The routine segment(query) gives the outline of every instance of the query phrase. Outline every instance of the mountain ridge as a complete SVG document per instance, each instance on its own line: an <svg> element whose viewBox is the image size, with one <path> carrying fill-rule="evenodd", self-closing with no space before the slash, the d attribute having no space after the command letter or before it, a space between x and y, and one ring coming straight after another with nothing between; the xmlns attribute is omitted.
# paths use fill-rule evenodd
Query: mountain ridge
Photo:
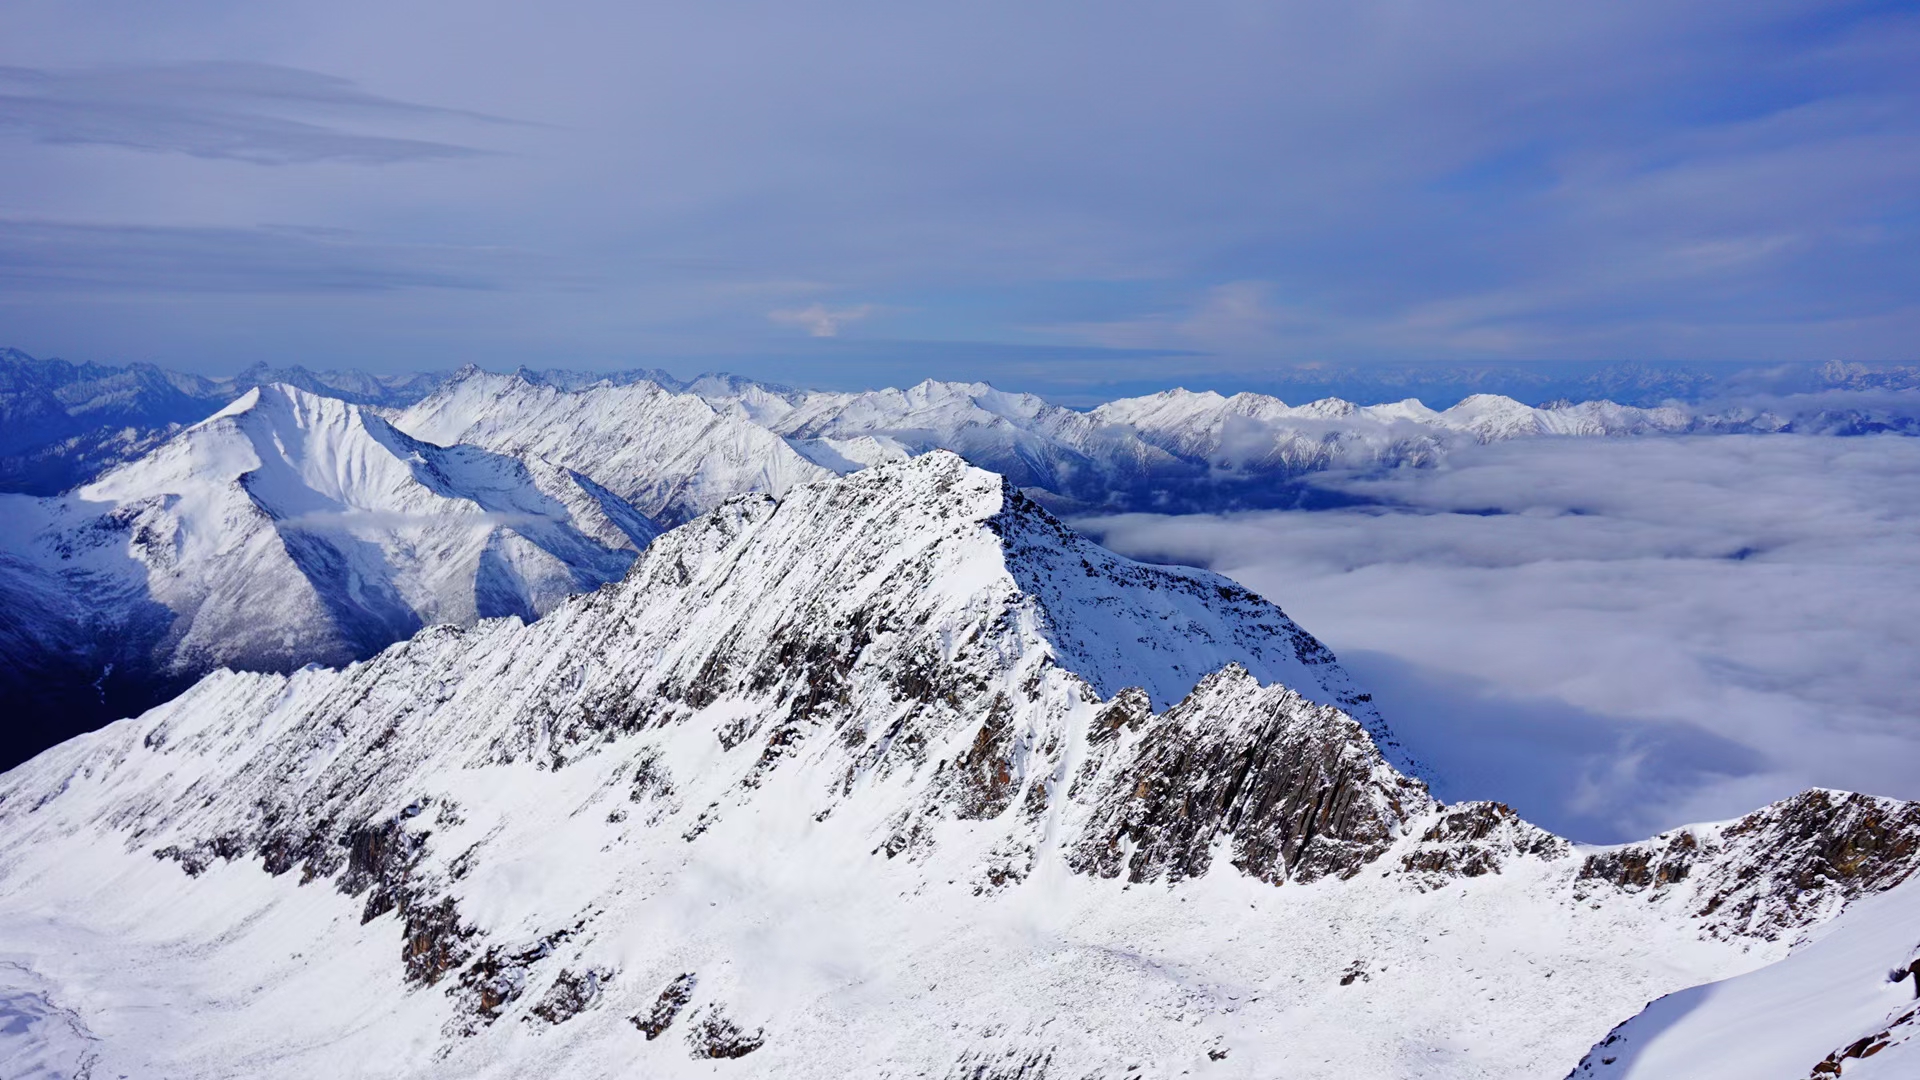
<svg viewBox="0 0 1920 1080"><path fill-rule="evenodd" d="M400 414L403 428L420 421L419 404L470 381L513 380L557 394L624 398L625 415L600 416L591 426L650 424L659 418L637 403L647 385L675 398L695 398L722 415L738 409L746 425L779 435L805 463L779 463L762 488L813 478L805 464L839 473L939 447L961 452L976 464L1005 473L1064 510L1223 510L1295 505L1319 496L1299 478L1321 469L1430 464L1460 445L1517 437L1793 431L1829 434L1920 433L1920 412L1907 403L1915 384L1911 370L1830 363L1792 379L1773 371L1727 382L1723 398L1694 400L1714 379L1674 382L1677 393L1654 399L1637 392L1622 404L1592 393L1665 384L1640 369L1622 369L1622 379L1591 381L1578 403L1553 380L1521 383L1557 395L1535 407L1491 392L1507 384L1467 378L1460 399L1437 411L1406 395L1432 383L1424 378L1375 380L1359 405L1322 386L1306 405L1291 405L1267 394L1172 391L1110 401L1084 412L980 383L926 381L909 388L847 392L803 390L716 372L684 381L656 368L603 373L524 368L499 376L469 365L456 371L387 376L254 365L232 378L213 380L136 364L123 368L41 361L9 349L0 353L0 415L12 418L13 439L0 446L0 489L53 495L138 455L252 386L276 381ZM743 480L708 476L709 490L672 507L673 490L638 491L647 478L613 471L601 478L674 522L704 510ZM617 448L572 446L522 424L521 442L546 440L547 455L608 463ZM771 462L787 455L744 428L714 444L731 473L751 471L727 443L758 442L756 455ZM560 410L573 424L605 409L575 403ZM446 430L414 431L440 443L455 441ZM657 473L672 457L656 446L652 468ZM678 468L687 477L702 471L689 462Z"/></svg>
<svg viewBox="0 0 1920 1080"><path fill-rule="evenodd" d="M1264 395L1169 391L1078 412L979 383L923 382L905 390L840 393L803 391L714 374L683 383L655 370L608 376L553 371L494 375L469 366L445 380L291 371L302 384L388 405L353 405L365 416L418 438L448 463L491 452L521 461L536 488L557 495L596 545L619 549L748 491L770 492L943 448L1010 477L1031 497L1066 515L1135 510L1175 512L1328 505L1350 497L1312 482L1317 470L1432 466L1460 447L1491 440L1707 430L1796 430L1795 421L1763 411L1708 416L1677 409L1633 409L1604 402L1536 408L1480 395L1439 413L1413 401L1365 407L1331 399L1294 407ZM135 625L139 641L164 639L178 605L165 601L141 607L138 619L98 617L99 595L80 603L15 528L0 589L19 609L49 614L6 629L1 648L18 669L49 673L60 697L14 687L0 695L44 717L53 703L93 723L145 707L184 683L132 693L126 676L142 665L112 640L114 626ZM300 634L266 666L340 662L399 639L442 608L457 621L501 608L391 600L374 619L353 591L366 575L324 538L331 529L283 529L308 566L334 568L308 606L325 623L362 626L344 650ZM122 398L137 402L157 385L189 402L222 397L250 378L274 374L259 364L233 381L198 380L147 368L94 369L8 354L6 372L59 371L0 388L0 409L35 410L33 386L54 386L48 407L97 414ZM54 455L85 471L131 455L119 468L164 460L180 427L105 427ZM551 599L529 600L512 556L490 554L476 577L486 593L532 617ZM201 637L190 644L204 658L180 669L190 674L248 651L246 643ZM144 598L125 585L104 608L131 611ZM561 562L592 563L599 557L576 546ZM24 736L11 761L50 741ZM607 578L603 569L573 580L582 589ZM435 571L458 578L469 572L458 562ZM1853 384L1876 374L1836 370ZM127 531L109 523L94 538ZM429 453L395 444L393 454ZM398 558L425 573L413 555Z"/></svg>
<svg viewBox="0 0 1920 1080"><path fill-rule="evenodd" d="M74 648L23 648L6 674L10 700L38 701L29 718L52 724L152 704L217 665L287 669L315 662L341 663L370 653L432 621L514 613L532 618L564 596L617 576L659 528L589 480L535 459L515 459L468 447L440 448L411 439L361 407L278 384L248 392L152 452L67 495L46 500L7 494L9 557L0 569L9 591L69 598L16 612L29 634ZM78 664L76 671L49 671L50 660Z"/></svg>
<svg viewBox="0 0 1920 1080"><path fill-rule="evenodd" d="M564 602L538 621L435 627L341 671L212 675L166 706L58 747L0 780L0 927L35 946L36 1001L104 1001L84 1016L107 1066L188 1075L316 1065L350 1075L701 1074L719 1057L745 1075L819 1076L898 1069L973 1076L1218 1074L1520 1076L1565 1069L1641 1001L1775 961L1854 898L1906 887L1919 861L1920 804L1813 792L1726 823L1675 830L1645 844L1592 848L1553 837L1492 802L1444 806L1390 762L1338 664L1278 609L1214 576L1101 558L1003 479L940 453L766 496L740 496L653 542L621 581ZM168 1033L100 996L107 961L133 979L195 986ZM87 900L103 879L134 884L135 911Z"/></svg>

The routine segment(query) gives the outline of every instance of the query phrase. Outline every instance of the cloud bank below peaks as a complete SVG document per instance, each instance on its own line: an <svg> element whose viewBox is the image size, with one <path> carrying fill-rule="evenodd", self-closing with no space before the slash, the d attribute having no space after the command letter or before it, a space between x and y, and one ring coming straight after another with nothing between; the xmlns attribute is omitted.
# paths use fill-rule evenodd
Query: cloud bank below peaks
<svg viewBox="0 0 1920 1080"><path fill-rule="evenodd" d="M1127 515L1078 522L1122 553L1201 564L1231 575L1278 602L1332 647L1378 697L1390 724L1438 771L1442 796L1504 799L1542 824L1584 840L1623 840L1690 820L1715 819L1814 784L1920 798L1920 726L1910 706L1920 688L1912 663L1920 643L1909 600L1920 592L1920 440L1883 436L1841 439L1779 435L1513 442L1460 451L1439 469L1401 469L1380 477L1328 476L1324 484L1376 504L1329 511L1171 517Z"/></svg>

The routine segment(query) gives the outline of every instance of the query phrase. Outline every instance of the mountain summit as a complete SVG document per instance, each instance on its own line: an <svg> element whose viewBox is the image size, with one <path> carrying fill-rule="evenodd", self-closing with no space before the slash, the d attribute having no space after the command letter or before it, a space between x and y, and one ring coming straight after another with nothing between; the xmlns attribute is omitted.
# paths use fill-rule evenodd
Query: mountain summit
<svg viewBox="0 0 1920 1080"><path fill-rule="evenodd" d="M649 519L591 480L536 457L513 457L470 447L440 447L410 438L364 407L280 384L250 389L212 416L88 485L53 499L0 495L0 595L14 608L0 693L31 723L65 727L57 737L148 707L218 666L277 671L362 658L426 625L514 614L530 620L568 596L619 576L659 529Z"/></svg>
<svg viewBox="0 0 1920 1080"><path fill-rule="evenodd" d="M48 1056L128 1075L567 1076L1070 1076L1524 1077L1560 1074L1649 998L1765 965L1858 897L1903 888L1919 861L1920 805L1815 791L1740 819L1603 850L1569 844L1490 802L1443 806L1401 768L1387 728L1324 647L1270 603L1211 573L1131 563L1077 536L999 477L939 452L769 496L741 496L652 542L620 581L562 603L541 619L430 628L362 663L289 675L215 673L170 704L59 746L0 779L0 938L15 944L5 992ZM166 987L168 1015L141 1007Z"/></svg>

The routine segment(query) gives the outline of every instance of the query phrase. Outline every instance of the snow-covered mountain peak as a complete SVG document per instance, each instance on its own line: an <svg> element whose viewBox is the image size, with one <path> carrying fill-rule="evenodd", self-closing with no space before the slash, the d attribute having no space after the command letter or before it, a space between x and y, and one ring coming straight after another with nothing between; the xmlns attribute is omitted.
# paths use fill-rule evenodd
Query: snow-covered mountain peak
<svg viewBox="0 0 1920 1080"><path fill-rule="evenodd" d="M368 408L276 383L252 388L214 415L67 495L37 500L10 495L9 516L20 537L13 558L0 565L0 592L42 598L20 615L27 634L61 644L37 664L22 661L1 675L53 717L99 721L141 710L216 666L279 670L364 657L430 623L515 614L532 619L572 594L618 577L660 528L645 515L589 478L534 456L511 456L468 446L441 447L410 438ZM75 626L91 628L84 645L68 645Z"/></svg>
<svg viewBox="0 0 1920 1080"><path fill-rule="evenodd" d="M1186 424L1216 412L1227 405L1227 398L1212 390L1195 392L1182 388L1174 388L1148 395L1105 403L1092 410L1089 415L1098 423L1158 427Z"/></svg>
<svg viewBox="0 0 1920 1080"><path fill-rule="evenodd" d="M1266 682L1285 683L1311 699L1359 713L1392 745L1376 715L1323 646L1272 604L1224 577L1191 568L1143 564L1115 555L1072 531L1002 477L970 465L952 452L933 451L913 459L795 488L779 501L735 562L750 569L730 572L773 577L787 619L804 610L817 624L848 618L876 600L913 606L918 619L939 623L988 607L1104 699L1129 686L1143 688L1157 710L1185 697L1200 677L1236 663ZM676 558L680 535L667 535L634 573ZM910 596L901 591L902 579L916 582Z"/></svg>
<svg viewBox="0 0 1920 1080"><path fill-rule="evenodd" d="M250 411L259 405L261 387L256 386L244 392L208 417L208 421L216 420L226 417Z"/></svg>
<svg viewBox="0 0 1920 1080"><path fill-rule="evenodd" d="M461 443L516 456L536 456L591 477L656 520L673 524L690 519L735 495L755 491L779 494L795 484L832 475L754 421L747 411L723 401L719 409L695 393L677 393L645 379L622 384L602 383L576 391L535 383L519 376L482 373L452 383L395 416L394 426L412 437L443 446Z"/></svg>
<svg viewBox="0 0 1920 1080"><path fill-rule="evenodd" d="M1109 1076L1495 1077L1556 1075L1646 999L1778 959L1792 933L1910 877L1920 856L1920 806L1820 792L1726 823L1605 850L1570 845L1489 802L1443 807L1389 761L1330 657L1274 607L1214 576L1128 562L1079 539L999 477L940 452L767 496L739 496L653 542L619 582L567 601L539 620L431 628L361 664L281 675L214 674L168 705L62 745L0 778L0 935L33 944L14 961L34 1003L74 1001L106 1068L136 1076L271 1072L422 1076L706 1076L715 1065L750 1076L914 1075ZM131 981L192 988L162 1022L99 988Z"/></svg>
<svg viewBox="0 0 1920 1080"><path fill-rule="evenodd" d="M285 384L255 386L208 419L187 429L152 458L135 461L81 490L84 496L152 490L156 463L187 465L189 472L172 479L186 483L236 479L245 474L257 500L292 499L297 503L312 503L315 496L333 508L381 506L410 486L433 482L421 446L363 407ZM311 505L282 505L271 508L280 518L319 507Z"/></svg>

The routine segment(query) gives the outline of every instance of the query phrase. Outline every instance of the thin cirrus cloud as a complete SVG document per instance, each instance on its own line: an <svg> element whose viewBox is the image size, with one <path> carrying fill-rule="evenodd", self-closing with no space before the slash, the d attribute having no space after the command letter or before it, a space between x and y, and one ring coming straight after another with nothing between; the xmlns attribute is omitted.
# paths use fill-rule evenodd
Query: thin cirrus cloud
<svg viewBox="0 0 1920 1080"><path fill-rule="evenodd" d="M494 121L475 114L411 104L366 93L343 78L267 64L204 62L166 65L135 65L62 71L0 66L0 129L46 144L90 144L271 165L307 164L331 161L373 165L476 156L486 151L451 143L364 131L368 124L459 118Z"/></svg>
<svg viewBox="0 0 1920 1080"><path fill-rule="evenodd" d="M1375 694L1391 723L1435 770L1443 797L1504 799L1534 820L1585 841L1624 841L1687 821L1723 819L1812 785L1920 799L1920 733L1910 705L1920 694L1920 634L1910 610L1920 579L1920 440L1887 435L1847 439L1780 435L1518 441L1457 453L1445 467L1326 481L1375 505L1335 511L1182 517L1129 516L1082 523L1123 553L1211 565L1273 598L1332 647Z"/></svg>
<svg viewBox="0 0 1920 1080"><path fill-rule="evenodd" d="M1275 361L1907 360L1919 329L1920 21L1908 4L1633 0L1552 10L1509 0L1433 4L1200 1L1190 4L738 5L344 1L309 10L260 5L137 5L108 21L88 4L0 5L0 217L145 228L256 228L262 221L345 231L376 245L526 250L553 273L499 282L506 299L476 317L457 290L416 288L407 311L346 290L313 289L285 359L399 368L431 351L473 362L740 366L734 359L785 358L747 372L793 382L832 381L865 364L869 344L944 357L926 376L1008 379L1025 388L1096 396L1117 363L1161 382L1252 380ZM12 343L39 352L234 364L214 335L270 341L293 307L234 312L213 294L165 311L117 284L53 307L0 300ZM770 300L758 282L812 283L803 301ZM1138 367L1143 352L1179 360Z"/></svg>
<svg viewBox="0 0 1920 1080"><path fill-rule="evenodd" d="M0 218L0 284L17 297L117 293L122 295L359 294L421 289L496 290L507 280L526 281L539 271L515 252L384 241L339 230L270 227L230 228L69 223Z"/></svg>

